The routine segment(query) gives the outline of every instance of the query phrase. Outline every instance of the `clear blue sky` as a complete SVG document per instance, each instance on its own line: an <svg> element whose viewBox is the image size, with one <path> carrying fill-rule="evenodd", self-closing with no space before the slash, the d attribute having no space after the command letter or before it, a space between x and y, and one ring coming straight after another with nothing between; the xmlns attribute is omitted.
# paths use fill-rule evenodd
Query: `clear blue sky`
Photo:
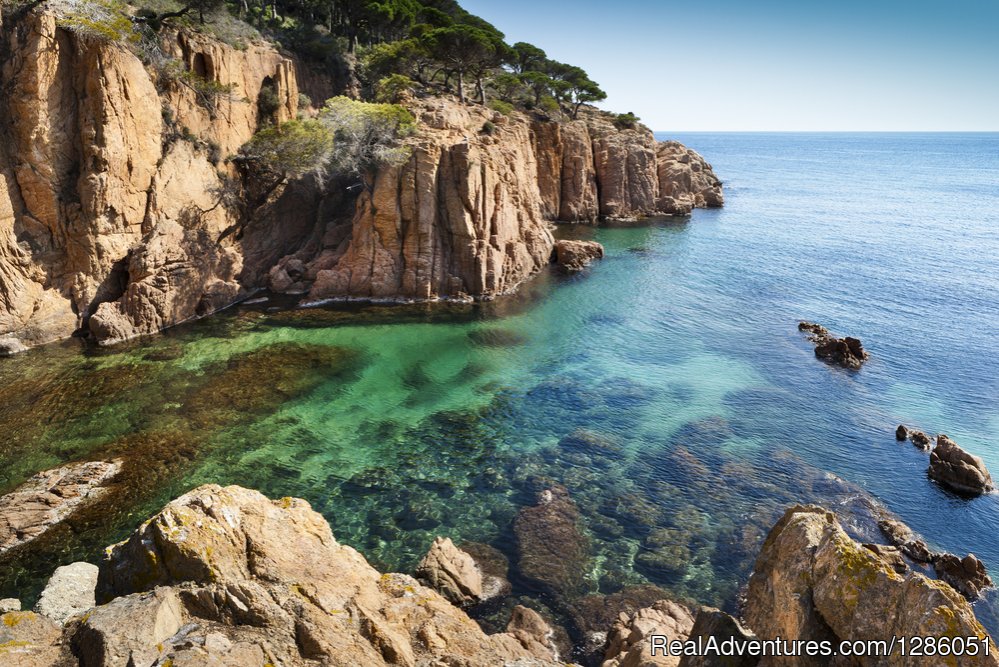
<svg viewBox="0 0 999 667"><path fill-rule="evenodd" d="M665 131L748 130L999 131L999 0L948 0L944 2L889 0L657 0L459 0L466 9L485 18L505 33L509 42L526 41L545 49L549 57L581 66L608 92L607 109L636 112L652 129Z"/></svg>

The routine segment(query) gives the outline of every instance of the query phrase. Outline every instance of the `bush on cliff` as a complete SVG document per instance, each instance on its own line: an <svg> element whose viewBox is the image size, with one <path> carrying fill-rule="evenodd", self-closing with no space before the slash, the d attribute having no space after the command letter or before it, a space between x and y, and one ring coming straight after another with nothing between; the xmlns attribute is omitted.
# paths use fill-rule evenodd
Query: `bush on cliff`
<svg viewBox="0 0 999 667"><path fill-rule="evenodd" d="M367 103L340 96L327 101L319 116L319 121L333 133L335 140L329 159L329 165L336 174L347 176L362 176L382 165L389 164L398 164L408 159L410 153L407 147L399 145L398 140L411 134L415 128L415 120L408 110L396 104Z"/></svg>
<svg viewBox="0 0 999 667"><path fill-rule="evenodd" d="M279 126L270 126L256 133L251 140L240 149L242 159L252 163L261 169L285 178L300 176L310 173L319 173L325 170L333 147L334 140L332 131L322 123L313 120L299 121L287 121Z"/></svg>

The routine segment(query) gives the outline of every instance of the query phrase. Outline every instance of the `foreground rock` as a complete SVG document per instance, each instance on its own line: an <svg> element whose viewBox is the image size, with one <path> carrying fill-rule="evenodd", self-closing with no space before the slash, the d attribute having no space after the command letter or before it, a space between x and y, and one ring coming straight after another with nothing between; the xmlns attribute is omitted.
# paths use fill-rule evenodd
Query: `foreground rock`
<svg viewBox="0 0 999 667"><path fill-rule="evenodd" d="M465 613L411 577L399 574L381 575L352 548L337 543L324 519L303 501L287 498L273 502L256 492L237 487L204 486L177 499L140 527L128 540L108 549L99 571L98 601L105 603L89 612L71 640L84 666L123 664L129 655L136 664L196 664L243 665L272 663L295 667L321 663L341 665L393 665L456 664L487 667L504 664L555 665L555 657L541 640L519 623L514 632L487 636Z"/></svg>
<svg viewBox="0 0 999 667"><path fill-rule="evenodd" d="M968 495L980 495L994 490L993 480L982 459L966 452L952 440L945 435L939 435L935 446L930 455L929 476L951 490Z"/></svg>
<svg viewBox="0 0 999 667"><path fill-rule="evenodd" d="M449 538L438 537L416 569L415 575L456 605L467 606L485 600L483 576L471 555L458 549Z"/></svg>
<svg viewBox="0 0 999 667"><path fill-rule="evenodd" d="M730 640L734 640L742 642L756 639L755 635L747 630L733 617L717 609L703 606L698 612L689 634L689 639L705 638L714 638L720 643ZM719 656L685 656L679 660L679 667L753 667L759 664L760 658L755 656L747 655Z"/></svg>
<svg viewBox="0 0 999 667"><path fill-rule="evenodd" d="M95 592L98 576L98 566L83 562L79 562L57 568L45 587L35 608L38 613L61 624L73 616L86 611L96 605Z"/></svg>
<svg viewBox="0 0 999 667"><path fill-rule="evenodd" d="M32 612L11 611L0 616L0 665L14 667L74 667L78 663L72 656L68 647L63 643L62 628L52 620Z"/></svg>
<svg viewBox="0 0 999 667"><path fill-rule="evenodd" d="M107 487L120 471L123 463L119 460L70 464L39 473L7 495L0 497L0 554L27 543L37 538L56 524L64 520L82 506L100 499L107 491Z"/></svg>
<svg viewBox="0 0 999 667"><path fill-rule="evenodd" d="M680 657L659 655L651 656L651 635L665 635L671 640L683 640L687 638L694 624L694 618L689 609L672 601L663 600L648 608L642 609L630 615L622 613L609 632L606 654L602 667L676 667L680 661Z"/></svg>
<svg viewBox="0 0 999 667"><path fill-rule="evenodd" d="M590 241L566 240L558 240L555 246L555 261L560 270L567 273L571 273L580 271L597 259L604 258L604 249L601 244Z"/></svg>
<svg viewBox="0 0 999 667"><path fill-rule="evenodd" d="M915 573L901 576L883 559L851 539L843 530L833 514L815 506L797 506L788 510L766 539L749 583L746 608L746 621L761 639L788 638L836 642L842 639L882 640L891 636L988 637L968 602L948 585ZM989 655L952 657L951 665L999 665L995 647L989 638ZM889 658L858 658L856 665L903 665L906 659L896 655ZM796 665L828 665L828 659L800 656ZM764 658L760 665L782 664Z"/></svg>
<svg viewBox="0 0 999 667"><path fill-rule="evenodd" d="M804 321L799 323L799 331L809 333L808 338L815 346L815 353L818 358L854 370L859 369L869 356L859 339L850 337L837 338L824 327L814 323Z"/></svg>
<svg viewBox="0 0 999 667"><path fill-rule="evenodd" d="M545 591L562 600L577 598L589 591L585 576L590 570L590 542L583 530L580 511L564 486L556 485L539 493L537 505L522 509L514 521L514 531L517 541L518 564L521 575Z"/></svg>

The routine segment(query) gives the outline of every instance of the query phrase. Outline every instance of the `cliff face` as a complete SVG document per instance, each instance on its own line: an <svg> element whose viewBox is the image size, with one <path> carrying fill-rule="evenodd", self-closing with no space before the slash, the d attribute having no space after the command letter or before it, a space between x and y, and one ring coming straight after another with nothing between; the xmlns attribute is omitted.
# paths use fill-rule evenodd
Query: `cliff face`
<svg viewBox="0 0 999 667"><path fill-rule="evenodd" d="M406 165L381 169L357 195L301 180L279 190L239 235L230 233L240 218L232 199L244 187L234 166L224 160L255 134L261 121L258 100L265 87L279 100L273 117L281 121L297 116L299 73L308 72L310 91L334 86L267 45L256 44L240 50L202 35L164 32L161 47L195 79L155 77L130 50L65 31L51 14L33 13L2 26L0 125L0 353L85 332L107 343L151 332L224 307L259 287L309 293L310 298L420 299L489 297L513 290L550 261L553 244L549 222L690 212L690 207L721 205L721 186L701 157L677 144L657 144L648 129L618 130L598 112L585 109L579 121L556 123L433 99L412 104L421 127ZM191 80L230 87L209 98Z"/></svg>

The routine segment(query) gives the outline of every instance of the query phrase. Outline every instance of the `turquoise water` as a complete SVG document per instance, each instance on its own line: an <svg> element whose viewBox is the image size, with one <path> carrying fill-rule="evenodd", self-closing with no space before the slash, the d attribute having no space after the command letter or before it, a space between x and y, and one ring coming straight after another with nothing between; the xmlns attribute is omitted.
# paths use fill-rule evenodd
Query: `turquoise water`
<svg viewBox="0 0 999 667"><path fill-rule="evenodd" d="M861 516L856 501L867 492L942 549L979 555L994 570L999 562L999 509L995 495L967 501L947 493L926 479L927 456L892 437L898 422L948 434L999 472L999 366L991 349L999 323L999 135L698 134L677 137L708 156L726 187L726 207L682 219L598 228L560 228L559 234L603 242L608 256L581 276L542 275L516 297L478 306L301 308L279 302L243 307L125 348L90 351L71 341L0 362L0 493L14 487L34 472L67 461L117 454L129 462L124 483L103 504L0 566L0 594L29 598L56 564L95 557L168 499L201 482L240 483L274 496L303 496L329 519L339 540L355 545L379 567L409 571L438 534L496 546L516 563L512 519L546 485L563 483L579 506L591 545L586 591L610 593L630 584L655 583L679 597L733 608L765 532L789 503L822 502ZM803 318L862 339L873 358L857 373L819 363L795 326ZM514 575L517 593L567 615L575 602L536 591ZM995 626L985 602L979 612Z"/></svg>

